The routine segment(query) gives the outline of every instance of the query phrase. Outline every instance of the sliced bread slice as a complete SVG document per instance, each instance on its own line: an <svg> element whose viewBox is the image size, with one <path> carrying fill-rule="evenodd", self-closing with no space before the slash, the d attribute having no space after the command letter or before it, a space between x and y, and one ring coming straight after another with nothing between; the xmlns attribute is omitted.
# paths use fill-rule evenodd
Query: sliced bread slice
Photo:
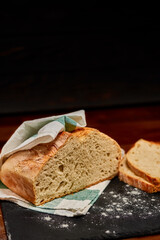
<svg viewBox="0 0 160 240"><path fill-rule="evenodd" d="M126 155L127 159L127 162L131 170L137 175L141 177L155 185L160 185L160 144L149 141L143 140L145 139L139 139L135 144L128 152Z"/></svg>
<svg viewBox="0 0 160 240"><path fill-rule="evenodd" d="M127 161L126 156L124 156L119 165L119 179L124 182L132 186L140 189L146 192L151 193L155 192L160 191L160 186L159 188L155 185L147 181L141 177L137 176L129 167L127 163Z"/></svg>

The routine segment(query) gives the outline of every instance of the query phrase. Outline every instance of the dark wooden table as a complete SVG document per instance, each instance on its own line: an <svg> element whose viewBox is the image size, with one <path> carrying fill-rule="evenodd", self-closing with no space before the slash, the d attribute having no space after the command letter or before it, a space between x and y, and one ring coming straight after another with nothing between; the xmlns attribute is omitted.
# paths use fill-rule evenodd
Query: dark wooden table
<svg viewBox="0 0 160 240"><path fill-rule="evenodd" d="M132 144L140 138L143 138L147 140L160 141L160 104L146 106L140 106L117 108L100 109L90 110L86 110L86 117L88 126L96 128L114 138L126 151L130 148ZM52 112L43 114L28 114L6 115L0 117L0 146L1 148L15 130L23 121L56 114L65 113L66 112ZM2 212L0 207L0 240L6 240L7 238L5 230L5 225L3 221L3 217ZM145 240L156 240L160 239L160 235L156 235L152 236L148 236L133 238L131 239L134 240L138 239Z"/></svg>

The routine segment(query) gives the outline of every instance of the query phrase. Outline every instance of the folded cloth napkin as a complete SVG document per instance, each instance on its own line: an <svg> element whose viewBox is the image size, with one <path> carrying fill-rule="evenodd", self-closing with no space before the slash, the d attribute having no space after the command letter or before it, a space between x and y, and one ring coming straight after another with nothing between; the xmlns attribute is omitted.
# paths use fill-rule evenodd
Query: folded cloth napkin
<svg viewBox="0 0 160 240"><path fill-rule="evenodd" d="M65 216L70 217L85 215L107 186L111 180L107 180L100 183L86 189L80 191L76 193L72 194L59 198L53 200L40 206L35 206L14 193L5 186L0 182L0 199L3 200L7 200L15 203L19 205L20 206L33 210L46 213Z"/></svg>
<svg viewBox="0 0 160 240"><path fill-rule="evenodd" d="M35 146L41 143L47 143L53 141L60 132L65 131L71 132L72 131L78 127L85 127L86 125L85 111L84 110L81 110L74 112L63 115L54 116L43 118L27 121L23 122L14 133L3 147L0 156L0 166L3 164L4 160L17 151L30 149Z"/></svg>
<svg viewBox="0 0 160 240"><path fill-rule="evenodd" d="M85 113L84 110L74 112L63 115L55 116L27 121L21 124L4 146L2 149L0 157L0 166L2 165L6 158L17 151L30 149L35 146L41 143L46 143L54 140L59 132L66 131L70 132L79 127L85 127L86 125ZM86 214L89 209L97 199L102 192L109 183L111 181L105 181L86 189L70 195L60 198L56 199L52 201L37 207L22 198L8 189L1 183L0 186L0 200L8 200L16 203L21 206L37 211L48 213L61 215L71 217Z"/></svg>

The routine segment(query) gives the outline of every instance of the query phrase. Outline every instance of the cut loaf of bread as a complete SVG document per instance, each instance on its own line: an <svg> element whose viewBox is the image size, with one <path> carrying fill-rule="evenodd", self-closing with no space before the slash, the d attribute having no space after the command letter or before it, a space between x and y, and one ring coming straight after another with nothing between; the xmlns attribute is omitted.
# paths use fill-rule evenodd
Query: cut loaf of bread
<svg viewBox="0 0 160 240"><path fill-rule="evenodd" d="M41 144L29 150L21 151L14 154L7 159L2 166L1 171L1 179L4 184L14 192L36 205L40 205L56 198L73 193L100 182L107 179L111 179L118 174L118 165L121 158L121 149L115 140L95 129L89 128L76 129L73 133L65 132L60 133L55 140L47 144Z"/></svg>
<svg viewBox="0 0 160 240"><path fill-rule="evenodd" d="M137 175L141 177L155 185L160 185L160 144L159 144L141 139L135 143L135 145L127 152L126 156L127 158L127 162L131 170Z"/></svg>
<svg viewBox="0 0 160 240"><path fill-rule="evenodd" d="M129 167L127 163L127 160L125 155L124 158L120 161L119 168L119 179L124 182L132 186L140 189L144 191L149 193L153 193L159 191L160 191L160 187L157 186L149 182L141 177L137 176Z"/></svg>

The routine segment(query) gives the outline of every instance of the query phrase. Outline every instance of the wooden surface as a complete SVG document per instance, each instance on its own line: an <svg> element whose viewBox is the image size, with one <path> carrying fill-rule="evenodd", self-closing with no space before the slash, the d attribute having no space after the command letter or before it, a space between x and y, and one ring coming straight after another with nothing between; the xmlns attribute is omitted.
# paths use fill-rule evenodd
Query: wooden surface
<svg viewBox="0 0 160 240"><path fill-rule="evenodd" d="M88 126L96 128L114 138L126 151L130 148L132 144L140 138L143 138L147 140L160 141L160 105L156 105L152 106L129 107L119 108L114 108L91 110L87 109L86 115ZM23 121L56 114L61 112L51 112L47 114L40 113L42 114L30 115L32 114L25 115L5 116L1 116L0 121L0 146L2 147L3 145L8 139L15 130ZM4 229L2 213L0 209L0 239L6 240L5 229ZM132 238L132 240L139 240L137 239L146 240L156 240L160 239L160 235L155 236L147 236L139 238Z"/></svg>

